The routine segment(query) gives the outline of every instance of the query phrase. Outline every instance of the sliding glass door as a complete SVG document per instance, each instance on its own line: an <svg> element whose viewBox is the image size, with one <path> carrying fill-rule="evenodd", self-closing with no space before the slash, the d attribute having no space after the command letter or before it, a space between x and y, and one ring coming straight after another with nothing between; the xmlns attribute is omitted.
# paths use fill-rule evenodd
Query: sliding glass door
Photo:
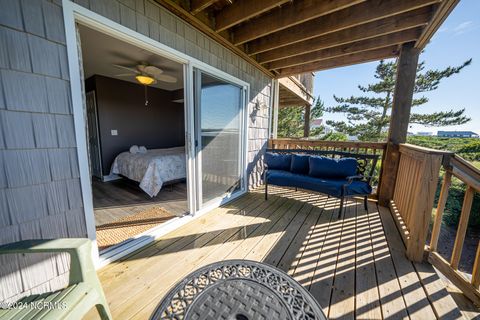
<svg viewBox="0 0 480 320"><path fill-rule="evenodd" d="M244 117L245 91L243 87L226 81L194 68L194 86L195 140L197 183L197 209L201 209L210 202L230 196L244 188Z"/></svg>

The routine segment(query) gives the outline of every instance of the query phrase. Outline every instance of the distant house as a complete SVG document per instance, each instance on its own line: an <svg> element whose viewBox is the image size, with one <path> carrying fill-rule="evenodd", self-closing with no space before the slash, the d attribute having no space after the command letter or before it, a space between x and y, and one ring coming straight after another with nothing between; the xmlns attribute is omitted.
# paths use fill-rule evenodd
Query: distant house
<svg viewBox="0 0 480 320"><path fill-rule="evenodd" d="M323 124L323 119L321 118L316 118L318 119L314 119L311 123L311 128L313 129L321 127Z"/></svg>
<svg viewBox="0 0 480 320"><path fill-rule="evenodd" d="M439 137L458 138L479 138L479 136L477 133L470 131L438 131L437 136Z"/></svg>

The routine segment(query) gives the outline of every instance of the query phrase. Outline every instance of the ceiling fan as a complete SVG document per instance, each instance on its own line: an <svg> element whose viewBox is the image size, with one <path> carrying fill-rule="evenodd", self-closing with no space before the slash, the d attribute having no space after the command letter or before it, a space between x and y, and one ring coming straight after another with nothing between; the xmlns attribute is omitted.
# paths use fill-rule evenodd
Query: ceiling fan
<svg viewBox="0 0 480 320"><path fill-rule="evenodd" d="M115 64L112 65L118 68L130 71L129 73L119 74L115 76L134 76L137 81L145 87L145 106L148 106L147 86L155 84L159 81L169 83L177 83L177 78L173 76L164 73L162 69L144 62L140 63L140 64L132 66L127 66Z"/></svg>

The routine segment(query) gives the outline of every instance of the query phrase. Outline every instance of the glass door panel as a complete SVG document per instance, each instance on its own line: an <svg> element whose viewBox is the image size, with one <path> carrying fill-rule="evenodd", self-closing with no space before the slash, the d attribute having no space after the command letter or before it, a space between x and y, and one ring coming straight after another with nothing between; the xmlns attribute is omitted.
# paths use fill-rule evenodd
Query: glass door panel
<svg viewBox="0 0 480 320"><path fill-rule="evenodd" d="M197 188L199 204L200 208L210 201L224 197L242 189L243 167L242 155L243 145L243 97L244 91L242 87L220 79L195 69L195 80L196 94L195 101L197 168L199 182Z"/></svg>

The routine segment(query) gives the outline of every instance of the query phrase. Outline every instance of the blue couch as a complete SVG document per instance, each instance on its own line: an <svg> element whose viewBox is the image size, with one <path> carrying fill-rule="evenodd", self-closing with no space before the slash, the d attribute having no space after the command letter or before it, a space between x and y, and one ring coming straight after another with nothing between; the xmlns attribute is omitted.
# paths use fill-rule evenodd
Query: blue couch
<svg viewBox="0 0 480 320"><path fill-rule="evenodd" d="M268 150L265 156L265 168L264 172L265 190L265 199L268 200L268 184L279 186L301 188L318 192L341 199L339 217L342 213L344 204L344 199L347 197L359 196L364 197L364 205L367 210L367 198L372 192L372 188L370 184L370 177L364 175L365 167L365 162L360 163L355 157L326 157L322 155L314 154L309 150L296 150L292 151L280 150ZM373 170L378 156L368 155L362 155L362 161L369 159L373 160L372 168ZM323 152L331 154L336 152Z"/></svg>

